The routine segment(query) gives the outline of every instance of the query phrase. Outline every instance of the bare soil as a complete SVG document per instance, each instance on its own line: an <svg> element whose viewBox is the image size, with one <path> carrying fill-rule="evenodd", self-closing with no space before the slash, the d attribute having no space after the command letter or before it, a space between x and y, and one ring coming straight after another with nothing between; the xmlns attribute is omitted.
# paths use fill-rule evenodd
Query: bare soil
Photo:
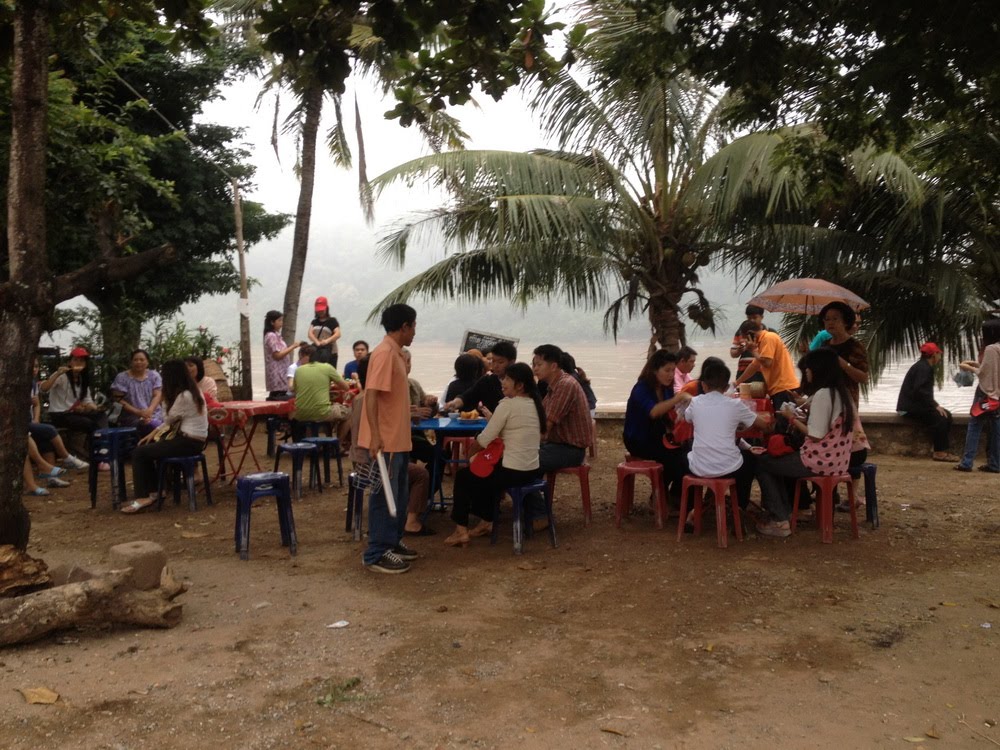
<svg viewBox="0 0 1000 750"><path fill-rule="evenodd" d="M881 526L852 541L846 515L838 514L834 545L823 545L812 522L784 541L749 535L719 550L710 517L703 535L676 540L675 520L659 531L644 506L619 529L614 526L614 468L623 451L604 440L592 474L594 523L585 527L575 479L560 478L556 508L559 548L551 549L544 534L527 540L523 557L512 555L508 524L496 547L483 538L460 550L441 544L452 523L437 513L429 520L439 535L408 540L421 556L406 575L384 577L361 568L361 547L344 530L345 492L336 486L294 505L300 552L292 559L280 545L276 512L269 500L253 510L251 559L243 563L233 549L234 495L230 485L213 485L215 505L190 513L184 505L130 517L111 511L107 475L102 475L98 508L91 511L82 473L70 488L28 501L33 517L32 555L100 569L112 544L137 538L163 544L177 577L190 580L182 624L175 629L73 632L0 652L0 748L206 748L216 743L245 748L553 748L844 748L925 747L986 748L1000 746L998 689L1000 503L995 475L954 473L947 464L877 455ZM61 694L54 705L28 705L17 689L45 686Z"/></svg>

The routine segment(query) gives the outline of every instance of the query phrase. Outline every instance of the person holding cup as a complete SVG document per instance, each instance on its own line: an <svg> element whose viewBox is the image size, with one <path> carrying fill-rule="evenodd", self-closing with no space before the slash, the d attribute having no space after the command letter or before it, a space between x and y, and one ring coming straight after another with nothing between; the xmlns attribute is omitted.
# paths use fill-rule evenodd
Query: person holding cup
<svg viewBox="0 0 1000 750"><path fill-rule="evenodd" d="M836 476L846 473L850 459L856 406L851 396L846 377L837 352L828 346L807 353L797 365L803 374L801 389L809 398L806 418L801 417L792 401L784 403L779 411L788 421L791 429L804 435L801 449L780 456L762 455L757 458L757 477L761 491L762 505L772 518L757 522L757 531L765 536L786 537L791 533L789 523L792 508L786 478L796 479L811 476Z"/></svg>
<svg viewBox="0 0 1000 750"><path fill-rule="evenodd" d="M86 348L78 346L71 350L69 363L60 367L48 378L39 384L39 391L47 394L49 403L48 416L50 422L57 428L63 428L69 431L70 445L75 444L72 433L81 433L89 437L94 430L106 428L108 424L107 415L94 402L91 394L89 360L90 354Z"/></svg>

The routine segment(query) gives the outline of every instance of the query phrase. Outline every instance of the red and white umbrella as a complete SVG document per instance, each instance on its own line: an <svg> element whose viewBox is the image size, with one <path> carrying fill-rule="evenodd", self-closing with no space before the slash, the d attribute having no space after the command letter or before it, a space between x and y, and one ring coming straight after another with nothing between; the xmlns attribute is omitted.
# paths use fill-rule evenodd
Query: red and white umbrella
<svg viewBox="0 0 1000 750"><path fill-rule="evenodd" d="M752 298L748 304L755 305L767 311L815 315L827 304L835 301L844 302L856 312L871 307L867 302L846 288L821 279L811 278L785 280L774 285Z"/></svg>

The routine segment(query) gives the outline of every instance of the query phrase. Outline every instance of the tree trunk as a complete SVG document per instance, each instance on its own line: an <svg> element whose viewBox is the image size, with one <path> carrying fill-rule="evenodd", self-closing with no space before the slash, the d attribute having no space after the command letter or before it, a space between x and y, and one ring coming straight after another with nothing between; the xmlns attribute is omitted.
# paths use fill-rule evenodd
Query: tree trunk
<svg viewBox="0 0 1000 750"><path fill-rule="evenodd" d="M0 411L0 543L9 543L23 550L27 544L31 521L21 500L23 463L25 458L28 409L20 407L29 404L33 359L45 318L53 307L53 289L46 256L45 215L45 164L48 81L48 21L45 2L16 2L14 14L14 52L11 97L11 131L8 191L8 250L9 280L0 296L0 328L4 333L4 355L0 360L0 402L7 406Z"/></svg>
<svg viewBox="0 0 1000 750"><path fill-rule="evenodd" d="M300 188L293 239L292 255L284 300L283 312L284 316L283 335L287 344L296 341L298 307L307 256L315 175L317 139L322 110L324 93L322 87L314 86L305 93L305 116L302 134Z"/></svg>
<svg viewBox="0 0 1000 750"><path fill-rule="evenodd" d="M673 352L678 351L686 342L686 335L685 326L680 316L678 306L683 294L675 292L653 293L649 299L648 313L651 329L651 336L648 354L650 355L658 348L663 348Z"/></svg>
<svg viewBox="0 0 1000 750"><path fill-rule="evenodd" d="M122 302L120 291L115 287L108 287L97 293L88 294L87 298L95 305L100 314L100 321L103 344L103 354L105 363L116 373L129 365L130 353L138 347L140 342L142 320L132 315L122 313L129 307Z"/></svg>
<svg viewBox="0 0 1000 750"><path fill-rule="evenodd" d="M182 605L172 600L186 590L186 585L175 581L167 568L163 568L160 587L147 591L136 590L129 583L130 569L112 571L103 576L77 583L70 583L19 597L0 600L0 646L33 641L55 631L70 628L119 624L165 628L173 627L179 623L182 615Z"/></svg>

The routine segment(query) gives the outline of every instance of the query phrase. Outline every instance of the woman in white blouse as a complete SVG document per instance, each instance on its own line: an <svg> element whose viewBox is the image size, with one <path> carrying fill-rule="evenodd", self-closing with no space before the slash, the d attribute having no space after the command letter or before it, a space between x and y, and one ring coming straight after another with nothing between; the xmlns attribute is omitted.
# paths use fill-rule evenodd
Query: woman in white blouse
<svg viewBox="0 0 1000 750"><path fill-rule="evenodd" d="M122 512L132 514L152 506L156 500L156 479L155 464L156 460L168 457L197 455L204 450L208 429L207 407L200 389L190 373L185 362L179 359L166 361L161 368L163 401L166 407L165 421L158 429L144 437L132 454L132 459L135 500L122 508Z"/></svg>
<svg viewBox="0 0 1000 750"><path fill-rule="evenodd" d="M502 384L504 398L493 412L485 429L476 438L479 448L484 448L499 436L504 442L503 456L489 476L478 477L465 467L456 474L452 516L457 528L444 542L451 546L465 546L473 536L491 534L495 501L504 488L526 484L540 477L538 453L541 436L546 422L545 414L531 368L525 363L515 363L507 368ZM482 519L476 527L469 529L470 512Z"/></svg>

